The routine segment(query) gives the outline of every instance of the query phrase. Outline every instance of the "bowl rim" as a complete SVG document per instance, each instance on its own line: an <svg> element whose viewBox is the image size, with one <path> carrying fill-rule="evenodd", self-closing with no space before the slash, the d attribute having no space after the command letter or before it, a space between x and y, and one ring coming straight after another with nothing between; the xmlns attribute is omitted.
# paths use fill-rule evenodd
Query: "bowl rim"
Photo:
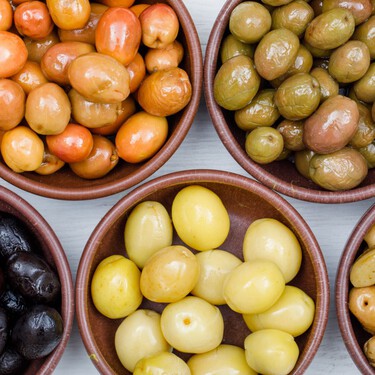
<svg viewBox="0 0 375 375"><path fill-rule="evenodd" d="M79 262L76 279L76 314L79 332L86 349L94 364L101 373L108 375L112 373L105 359L101 354L95 342L92 338L91 329L88 324L86 298L86 292L89 287L88 272L93 256L93 250L101 239L101 233L106 233L111 226L111 222L116 221L123 215L125 211L133 207L151 193L164 188L181 184L210 182L233 185L259 195L264 199L269 202L291 222L295 225L306 244L306 250L314 257L313 266L319 276L317 280L317 296L315 316L311 335L305 346L309 348L302 361L294 368L293 373L301 373L309 366L315 355L323 338L328 319L330 294L329 278L323 254L317 241L310 227L296 209L287 201L277 193L254 180L231 172L211 169L191 169L167 174L144 183L119 200L102 218L92 232L84 248Z"/></svg>
<svg viewBox="0 0 375 375"><path fill-rule="evenodd" d="M213 85L219 54L219 48L215 48L221 43L222 38L227 27L222 20L228 20L233 8L245 0L226 0L217 17L210 32L206 49L204 65L204 95L209 114L218 135L224 145L235 160L244 170L266 186L290 197L309 202L324 203L345 203L354 202L370 198L375 196L375 184L367 186L359 187L349 190L336 192L332 191L316 190L305 188L294 184L293 181L285 181L275 176L263 169L261 165L256 163L249 158L246 153L238 144L227 124L220 106L216 103L213 93Z"/></svg>
<svg viewBox="0 0 375 375"><path fill-rule="evenodd" d="M54 251L50 255L53 257L59 278L65 286L64 290L61 296L62 301L61 306L61 313L64 323L64 330L62 338L56 349L43 360L43 363L36 374L39 375L51 375L61 359L69 341L72 329L75 309L74 292L74 286L70 266L63 248L56 234L50 225L39 212L29 203L17 194L5 187L0 186L0 200L11 206L30 222L33 226L36 232L41 232L45 240Z"/></svg>
<svg viewBox="0 0 375 375"><path fill-rule="evenodd" d="M358 221L356 225L347 240L338 265L335 286L336 313L338 320L339 329L346 348L358 369L364 374L375 374L375 368L370 365L362 349L358 343L352 326L348 304L348 293L350 285L350 276L349 271L357 255L359 249L364 237L368 230L375 222L375 204L373 204Z"/></svg>
<svg viewBox="0 0 375 375"><path fill-rule="evenodd" d="M104 197L118 193L132 187L148 178L164 165L172 156L176 151L187 135L192 125L199 107L202 95L203 75L203 58L200 40L195 24L189 11L182 0L166 0L165 2L172 6L178 16L180 23L180 27L186 36L187 48L184 53L191 59L191 64L192 70L190 78L192 86L192 94L189 104L182 110L183 114L178 127L175 131L173 139L168 138L161 150L150 159L143 164L141 171L137 170L122 178L116 181L113 180L104 184L84 187L79 187L68 189L56 186L52 187L40 181L35 180L31 180L21 173L14 172L7 166L3 163L0 163L0 177L15 186L31 193L49 198L65 200L86 200Z"/></svg>

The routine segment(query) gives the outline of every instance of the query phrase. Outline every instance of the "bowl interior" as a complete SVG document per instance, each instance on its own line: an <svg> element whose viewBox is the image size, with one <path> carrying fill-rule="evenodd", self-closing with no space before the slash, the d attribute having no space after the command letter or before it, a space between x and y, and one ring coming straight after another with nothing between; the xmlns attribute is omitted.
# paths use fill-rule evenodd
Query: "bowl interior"
<svg viewBox="0 0 375 375"><path fill-rule="evenodd" d="M10 214L18 218L25 226L30 233L33 244L33 249L43 254L43 258L49 263L51 267L57 271L61 285L61 297L58 308L63 319L64 325L64 331L62 339L60 343L54 351L46 357L32 361L25 374L26 375L44 375L51 374L57 365L65 349L69 339L73 321L74 313L74 294L73 283L69 264L63 249L58 239L52 229L42 216L31 206L19 196L5 188L0 186L0 213Z"/></svg>
<svg viewBox="0 0 375 375"><path fill-rule="evenodd" d="M201 93L203 74L203 68L202 55L199 38L192 19L187 9L181 0L161 0L160 3L166 3L173 7L179 18L180 28L177 39L181 42L184 48L184 58L180 65L188 73L192 86L192 97L190 102L183 110L172 116L168 117L169 130L168 139L161 149L150 159L141 163L131 164L121 160L117 166L104 177L93 180L82 179L73 173L68 166L51 175L43 176L33 172L27 172L20 174L13 172L4 162L0 154L0 176L12 184L27 191L40 195L52 198L72 200L77 199L91 199L111 195L131 187L145 179L154 173L171 157L183 140L188 132L198 109ZM135 1L135 3L147 3L152 4L157 2L152 0Z"/></svg>
<svg viewBox="0 0 375 375"><path fill-rule="evenodd" d="M340 331L347 349L356 365L363 373L370 374L375 374L375 369L369 365L368 361L363 352L363 344L372 336L364 330L353 314L351 314L348 308L349 297L349 292L352 287L350 280L350 270L353 263L363 252L367 247L363 239L367 232L375 222L375 205L373 205L361 218L352 232L343 251L338 268L336 280L336 307Z"/></svg>
<svg viewBox="0 0 375 375"><path fill-rule="evenodd" d="M298 199L315 202L327 203L350 202L369 198L375 196L375 169L370 170L365 180L356 188L348 191L334 192L325 190L300 174L290 160L277 161L264 165L257 164L249 158L245 150L246 132L237 127L234 118L234 111L225 110L215 102L213 91L213 83L216 74L221 65L220 56L220 46L224 37L229 34L228 24L231 12L243 0L227 0L223 6L213 26L206 49L204 72L204 89L207 106L214 125L219 136L225 146L236 161L251 175L270 188L287 195Z"/></svg>
<svg viewBox="0 0 375 375"><path fill-rule="evenodd" d="M316 311L314 323L306 333L296 339L302 353L293 372L295 373L306 368L316 352L322 338L327 320L329 292L328 279L324 260L319 247L310 229L293 207L277 194L253 180L226 172L212 171L187 171L175 173L150 181L120 200L104 217L92 234L84 250L77 273L76 292L77 320L87 351L91 354L91 358L101 373L130 374L123 367L117 357L114 347L114 337L116 329L122 320L110 320L101 315L93 305L90 293L90 281L99 262L108 256L115 254L126 254L123 239L124 225L131 210L140 202L146 200L155 200L161 202L170 213L172 202L178 191L188 185L197 184L207 187L219 195L228 211L231 219L231 228L229 236L220 248L231 252L242 259L242 241L246 230L251 222L259 218L269 217L278 219L293 230L300 242L303 250L303 260L300 272L291 283L304 289L316 302ZM243 347L243 340L250 333L240 315L233 312L226 306L220 306L225 322L224 342ZM144 300L140 308L149 308L161 312L165 305ZM175 232L173 244L182 244ZM189 355L178 353L186 360Z"/></svg>

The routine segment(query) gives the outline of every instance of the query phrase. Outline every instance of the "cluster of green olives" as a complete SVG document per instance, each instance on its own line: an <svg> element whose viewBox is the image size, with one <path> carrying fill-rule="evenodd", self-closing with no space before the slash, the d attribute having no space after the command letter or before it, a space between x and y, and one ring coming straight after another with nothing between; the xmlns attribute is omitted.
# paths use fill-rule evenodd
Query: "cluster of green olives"
<svg viewBox="0 0 375 375"><path fill-rule="evenodd" d="M119 359L128 372L139 375L153 373L191 375L202 375L210 373L237 373L252 375L258 373L287 374L294 368L299 356L299 348L294 338L309 330L315 315L315 302L309 295L297 286L287 285L299 272L302 260L302 251L298 239L286 225L273 218L263 218L255 220L248 226L238 256L234 252L221 249L231 230L229 213L219 196L213 191L201 185L187 185L174 196L170 214L161 202L147 200L137 204L126 219L124 231L125 254L112 255L102 260L95 270L91 282L91 294L94 305L100 313L111 319L123 319L117 328L114 339L114 346ZM230 344L223 340L226 321L224 314L226 308L249 329L241 346ZM177 245L174 231L182 243Z"/></svg>
<svg viewBox="0 0 375 375"><path fill-rule="evenodd" d="M372 60L375 56L375 17L371 0L354 0L349 2L342 0L263 0L242 2L233 9L229 19L228 32L221 42L220 51L221 64L214 79L214 98L221 107L234 113L234 124L246 132L245 150L249 157L257 163L264 164L286 159L291 160L301 174L323 188L331 191L346 190L356 187L366 178L369 168L375 167L375 64Z"/></svg>
<svg viewBox="0 0 375 375"><path fill-rule="evenodd" d="M0 211L0 258L1 262L0 273L0 374L16 375L26 372L28 366L32 360L43 358L52 352L61 341L64 328L63 320L59 311L59 299L61 295L61 286L57 273L45 260L41 255L37 253L38 245L20 220L14 216Z"/></svg>

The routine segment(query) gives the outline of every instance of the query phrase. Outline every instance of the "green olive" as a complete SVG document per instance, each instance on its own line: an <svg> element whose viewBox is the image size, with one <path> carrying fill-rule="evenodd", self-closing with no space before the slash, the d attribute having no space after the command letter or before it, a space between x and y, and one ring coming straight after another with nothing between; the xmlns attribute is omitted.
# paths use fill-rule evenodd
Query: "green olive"
<svg viewBox="0 0 375 375"><path fill-rule="evenodd" d="M254 46L250 44L244 43L240 41L235 37L231 34L228 34L224 39L221 45L220 49L220 53L222 64L228 60L233 57L240 55L245 55L253 58L254 54Z"/></svg>
<svg viewBox="0 0 375 375"><path fill-rule="evenodd" d="M367 163L368 168L370 169L375 167L375 141L366 146L361 148L358 150L365 159Z"/></svg>
<svg viewBox="0 0 375 375"><path fill-rule="evenodd" d="M234 110L241 109L251 101L256 94L259 88L261 80L255 68L251 58L243 55L239 55L228 60L221 66L214 79L214 97L217 103L222 107L229 110Z"/></svg>
<svg viewBox="0 0 375 375"><path fill-rule="evenodd" d="M372 5L370 0L324 0L322 6L322 11L325 12L331 9L336 8L342 8L347 9L351 11L353 15L355 20L355 24L358 25L362 23L370 17L372 12Z"/></svg>
<svg viewBox="0 0 375 375"><path fill-rule="evenodd" d="M362 78L353 84L353 89L356 96L359 100L369 103L375 102L375 63L371 63L367 71Z"/></svg>
<svg viewBox="0 0 375 375"><path fill-rule="evenodd" d="M339 85L335 80L328 72L327 70L320 67L315 67L317 68L312 69L310 73L319 83L320 89L321 98L321 102L325 101L327 99L336 95L338 95L339 91Z"/></svg>
<svg viewBox="0 0 375 375"><path fill-rule="evenodd" d="M284 143L284 147L289 150L294 151L300 151L305 149L305 146L303 142L303 121L298 121L284 120L278 124L277 129L283 137Z"/></svg>
<svg viewBox="0 0 375 375"><path fill-rule="evenodd" d="M352 39L357 40L359 40L365 43L369 49L370 53L371 59L375 59L375 16L371 16L368 20L357 27L353 35Z"/></svg>
<svg viewBox="0 0 375 375"><path fill-rule="evenodd" d="M349 143L351 146L358 149L364 147L373 142L375 138L375 125L372 119L371 113L369 109L363 104L357 103L358 108L359 112L359 116L358 127L354 135L351 139Z"/></svg>
<svg viewBox="0 0 375 375"><path fill-rule="evenodd" d="M303 176L308 179L310 179L309 168L310 161L311 159L315 154L315 152L311 150L307 149L300 151L294 153L294 160L297 171Z"/></svg>
<svg viewBox="0 0 375 375"><path fill-rule="evenodd" d="M278 110L275 104L274 99L275 89L265 89L260 91L248 105L241 109L235 112L235 121L238 127L246 131L255 129L256 127L263 126L272 126L279 117L280 115Z"/></svg>

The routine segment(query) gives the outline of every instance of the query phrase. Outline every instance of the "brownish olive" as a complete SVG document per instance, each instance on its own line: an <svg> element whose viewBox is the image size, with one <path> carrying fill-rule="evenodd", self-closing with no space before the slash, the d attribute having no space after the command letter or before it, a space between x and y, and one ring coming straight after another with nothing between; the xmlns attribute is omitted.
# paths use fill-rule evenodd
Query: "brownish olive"
<svg viewBox="0 0 375 375"><path fill-rule="evenodd" d="M357 27L353 35L352 39L357 40L359 40L365 43L369 49L371 59L375 59L375 16L371 16L369 19Z"/></svg>
<svg viewBox="0 0 375 375"><path fill-rule="evenodd" d="M310 167L310 162L311 158L315 155L315 152L307 149L299 151L298 151L294 153L294 161L297 171L303 176L308 179L310 179L309 169Z"/></svg>
<svg viewBox="0 0 375 375"><path fill-rule="evenodd" d="M312 69L310 73L319 83L321 98L321 102L325 101L327 99L336 95L338 95L339 91L339 85L335 80L328 72L327 70L320 67L315 67L317 68Z"/></svg>
<svg viewBox="0 0 375 375"><path fill-rule="evenodd" d="M352 40L347 42L338 48L331 54L328 70L331 76L339 82L342 83L351 83L360 79L364 76L368 69L370 64L370 54L367 45L360 41Z"/></svg>
<svg viewBox="0 0 375 375"><path fill-rule="evenodd" d="M294 151L300 151L305 149L305 146L303 142L303 121L298 121L284 120L279 123L276 129L279 131L283 138L284 142L284 147L289 150Z"/></svg>
<svg viewBox="0 0 375 375"><path fill-rule="evenodd" d="M314 13L315 17L321 14L322 13L323 1L324 0L311 0L309 3L312 8L314 11Z"/></svg>
<svg viewBox="0 0 375 375"><path fill-rule="evenodd" d="M28 51L28 60L33 61L40 63L43 56L49 48L56 44L60 42L57 32L53 31L47 36L43 39L39 40L34 40L25 36L24 40L25 44Z"/></svg>
<svg viewBox="0 0 375 375"><path fill-rule="evenodd" d="M375 102L375 63L371 63L367 71L362 78L353 84L353 89L356 96L359 100L369 103Z"/></svg>
<svg viewBox="0 0 375 375"><path fill-rule="evenodd" d="M337 48L348 40L352 35L355 29L355 21L353 16L349 9L335 8L330 10L329 10L314 18L307 27L304 36L305 41L313 47L326 50Z"/></svg>
<svg viewBox="0 0 375 375"><path fill-rule="evenodd" d="M41 165L34 171L37 173L41 175L50 175L56 172L62 168L65 164L62 160L55 155L51 153L45 141L44 143L44 152L43 159Z"/></svg>
<svg viewBox="0 0 375 375"><path fill-rule="evenodd" d="M265 89L258 92L258 93L248 105L241 109L235 112L235 121L238 127L246 131L255 129L256 127L263 126L272 126L276 121L279 118L280 114L275 104L274 99L275 89Z"/></svg>
<svg viewBox="0 0 375 375"><path fill-rule="evenodd" d="M358 150L362 155L365 159L367 163L369 169L375 167L375 142L373 142L368 145L362 148L358 149Z"/></svg>
<svg viewBox="0 0 375 375"><path fill-rule="evenodd" d="M214 80L214 97L217 103L222 107L229 110L235 110L243 108L246 105L252 100L258 91L261 80L250 57L243 55L239 55L227 60L219 69Z"/></svg>
<svg viewBox="0 0 375 375"><path fill-rule="evenodd" d="M286 79L278 88L275 95L275 103L281 115L288 120L301 120L311 115L317 108L320 102L320 90L318 81L308 73L298 73Z"/></svg>
<svg viewBox="0 0 375 375"><path fill-rule="evenodd" d="M325 12L331 9L336 8L342 8L347 9L351 11L353 15L355 20L355 24L358 25L362 23L370 17L372 12L372 5L370 0L324 0L322 6L322 11Z"/></svg>
<svg viewBox="0 0 375 375"><path fill-rule="evenodd" d="M375 125L372 119L371 113L369 109L365 106L359 103L357 103L358 108L359 112L359 118L358 127L355 133L348 144L353 147L358 149L366 146L374 141L375 137Z"/></svg>
<svg viewBox="0 0 375 375"><path fill-rule="evenodd" d="M324 155L317 154L313 156L310 162L309 174L311 179L318 185L330 191L337 191L348 190L358 186L365 178L367 176L368 172L367 162L360 152L355 149L346 147L332 153Z"/></svg>
<svg viewBox="0 0 375 375"><path fill-rule="evenodd" d="M268 80L272 80L279 77L287 72L292 65L296 58L300 44L299 38L292 32L286 29L277 29L269 32L263 37L256 48L254 56L254 62L259 75Z"/></svg>
<svg viewBox="0 0 375 375"><path fill-rule="evenodd" d="M302 36L309 23L314 17L314 11L312 7L305 1L301 0L295 0L283 6L275 8L275 9L272 13L272 29L283 28L288 29L294 33L298 36Z"/></svg>
<svg viewBox="0 0 375 375"><path fill-rule="evenodd" d="M350 140L356 131L358 126L359 114L357 103L351 99L341 95L337 95L328 99L320 105L318 109L305 121L304 127L303 140L306 146L317 153L326 154L336 151L344 147Z"/></svg>
<svg viewBox="0 0 375 375"><path fill-rule="evenodd" d="M223 40L220 47L220 55L222 64L231 58L240 55L245 55L253 58L255 49L254 45L241 42L235 37L231 34L228 34Z"/></svg>
<svg viewBox="0 0 375 375"><path fill-rule="evenodd" d="M95 179L100 178L104 176L110 172L118 163L119 159L115 146L108 138L98 135L93 135L93 139L94 143L92 150L88 158L80 162L70 163L69 165L72 171L79 176L86 179Z"/></svg>

